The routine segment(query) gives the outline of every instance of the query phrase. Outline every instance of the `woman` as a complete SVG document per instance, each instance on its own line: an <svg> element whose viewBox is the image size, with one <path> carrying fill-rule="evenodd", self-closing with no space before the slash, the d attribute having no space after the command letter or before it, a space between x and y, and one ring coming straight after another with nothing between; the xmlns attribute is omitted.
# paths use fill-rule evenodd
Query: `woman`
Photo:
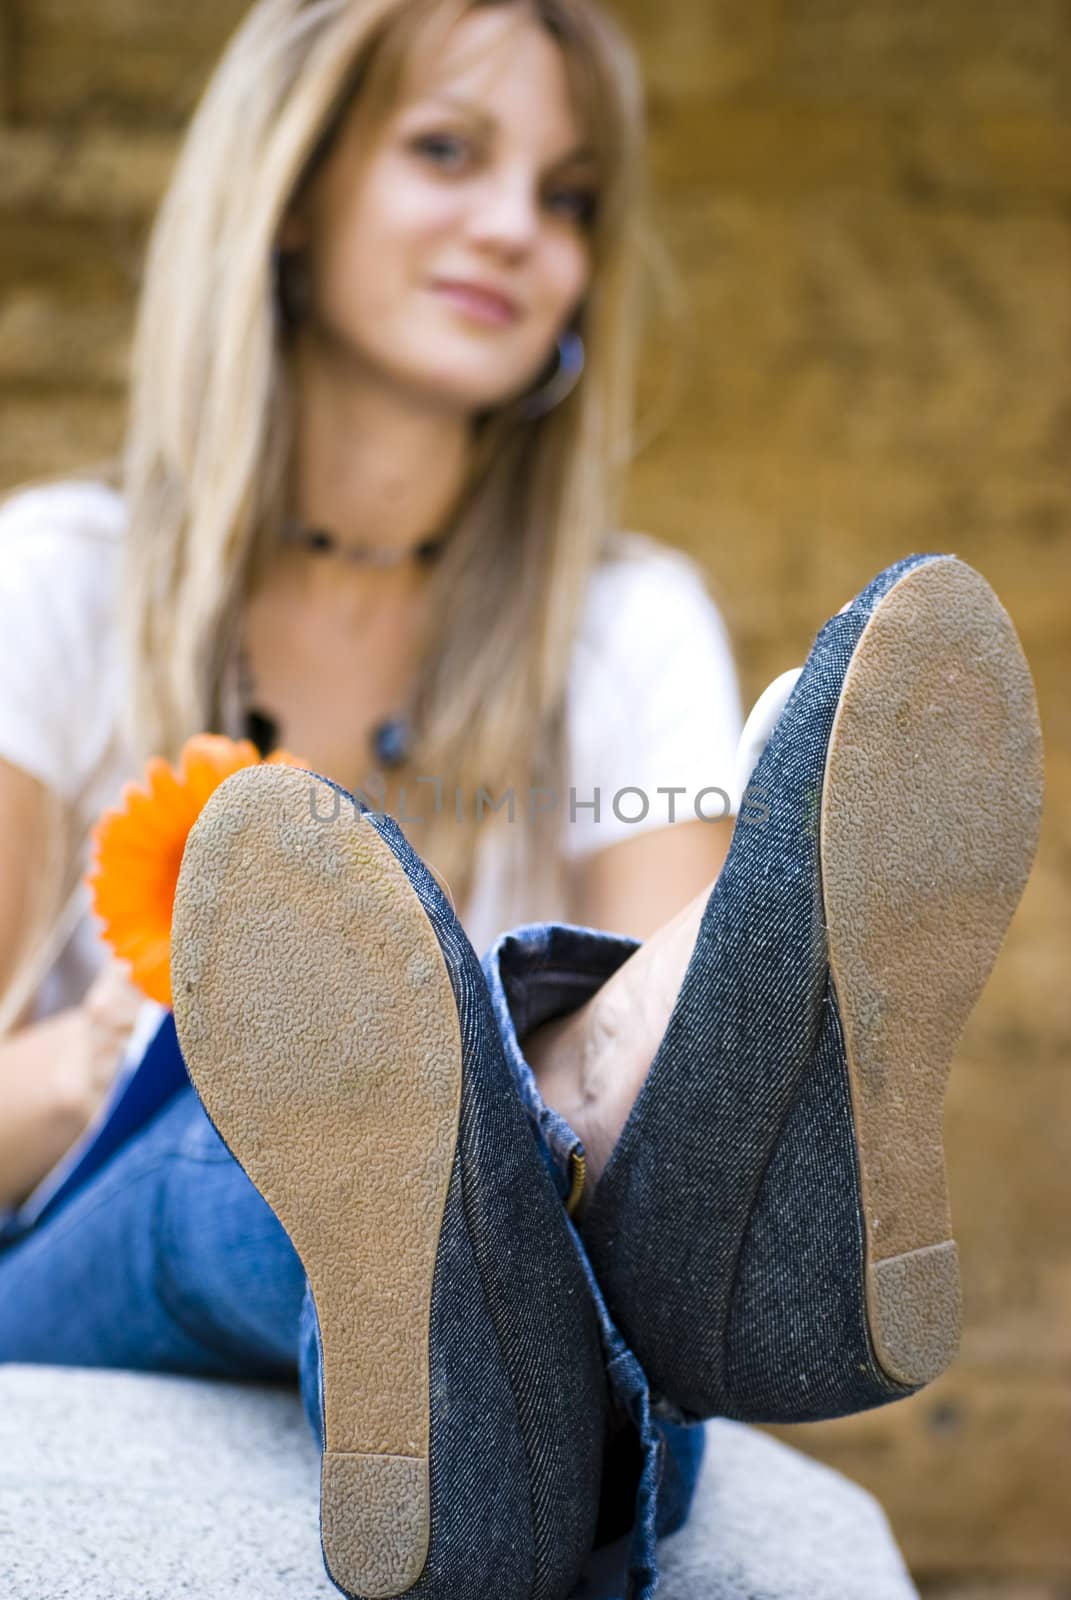
<svg viewBox="0 0 1071 1600"><path fill-rule="evenodd" d="M894 1347L901 1311L951 1306L954 1273L936 1189L892 1264L927 1257L904 1290L878 1273L878 1312L867 1322L855 1172L891 1148L878 1130L856 1144L817 886L851 841L819 863L813 801L829 751L822 810L836 823L858 811L859 778L831 732L835 716L865 714L907 631L915 705L934 701L918 642L950 614L957 663L992 636L1018 697L995 766L1021 775L1031 756L1030 694L1001 615L961 563L916 556L881 576L822 633L758 768L776 804L770 828L738 829L719 895L726 828L694 820L628 837L619 798L638 789L649 824L730 780L733 681L719 624L688 567L634 540L628 552L604 552L609 484L627 434L628 355L638 199L639 103L629 54L590 0L299 5L270 0L253 10L205 97L154 238L139 334L123 543L126 751L168 753L205 725L286 742L311 771L255 770L222 786L190 837L177 901L172 974L183 1053L212 1119L184 1092L60 1215L1 1259L0 1357L258 1376L299 1374L323 1455L322 1542L330 1576L350 1595L549 1597L572 1593L592 1550L632 1531L631 1593L654 1593L656 1537L686 1516L701 1436L653 1417L828 1415L908 1394L949 1358L949 1341ZM434 877L388 816L309 813L308 796L372 790L372 758ZM23 894L42 852L30 761L3 803L29 827L9 879ZM516 408L557 342L566 372L574 323L587 351L583 377L552 412L545 387ZM1029 851L1032 790L987 924L998 941ZM482 972L436 876L450 887L478 944L518 920L567 915L584 930L538 926L498 940ZM880 836L834 909L850 931L858 881L884 883ZM912 775L938 798L951 767L947 737ZM866 1011L875 982L865 969L840 996L848 1023ZM933 877L982 812L936 832ZM890 782L905 771L880 718L876 753ZM595 789L610 791L619 838L608 845ZM996 945L973 952L967 990L979 988ZM645 934L677 914L642 950L595 927ZM524 796L526 827L510 826L509 794ZM915 1125L892 1174L900 1183L915 1147ZM890 1076L899 1090L911 1053L900 1050ZM481 839L487 804L508 807Z"/></svg>
<svg viewBox="0 0 1071 1600"><path fill-rule="evenodd" d="M709 795L701 822L693 805L701 789L728 791L740 714L724 629L693 567L644 538L612 535L620 471L627 458L643 231L642 104L634 58L611 20L584 0L491 4L438 0L321 4L268 0L252 9L204 95L153 234L137 330L131 415L120 494L101 482L36 488L10 500L0 519L9 657L0 730L5 1021L12 1030L0 1049L2 1202L18 1202L94 1113L140 1002L103 950L78 892L88 827L152 752L176 757L185 738L208 727L290 748L314 768L402 816L481 947L508 926L549 914L646 935L714 877L728 843L727 796ZM163 1205L180 1234L163 1254L215 1285L245 1330L237 1345L193 1311L179 1289L166 1312L135 1281L138 1252L119 1193L95 1187L57 1222L8 1251L4 1356L244 1374L294 1372L305 1281L291 1245L187 1095L123 1156L122 1195L133 1202L149 1169L220 1177ZM587 1350L585 1391L557 1397L574 1439L572 1541L553 1537L570 1584L593 1542L629 1529L640 1472L653 1529L654 1431L615 1451L620 1485L598 1496L610 1416L598 1329L560 1202L544 1173L528 1172L556 1281L575 1311L552 1319L553 1334ZM699 1443L692 1435L669 1464L658 1520L664 1530L682 1517ZM122 1237L96 1234L105 1204ZM114 1308L132 1311L120 1349ZM518 1098L514 1146L528 1147ZM91 1271L89 1299L74 1279Z"/></svg>

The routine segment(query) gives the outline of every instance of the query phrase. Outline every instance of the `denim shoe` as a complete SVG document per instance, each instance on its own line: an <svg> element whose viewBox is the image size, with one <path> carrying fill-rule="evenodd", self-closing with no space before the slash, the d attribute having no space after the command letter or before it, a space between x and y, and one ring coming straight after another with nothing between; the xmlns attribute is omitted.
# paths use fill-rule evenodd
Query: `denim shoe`
<svg viewBox="0 0 1071 1600"><path fill-rule="evenodd" d="M960 1295L941 1140L944 1086L959 1036L992 965L1029 873L1038 840L1042 779L1041 742L1032 678L1011 622L983 578L953 556L921 555L890 567L822 629L752 777L725 867L708 901L679 995L644 1086L580 1224L582 1237L611 1314L669 1415L769 1421L815 1420L878 1406L915 1391L943 1371L959 1347ZM601 977L634 946L600 953Z"/></svg>
<svg viewBox="0 0 1071 1600"><path fill-rule="evenodd" d="M176 896L172 938L172 984L179 1037L192 1080L223 1140L287 1229L306 1272L315 1310L322 1459L321 1538L326 1570L343 1593L364 1599L404 1595L430 1600L560 1600L570 1592L595 1540L607 1415L605 1375L595 1311L573 1234L525 1117L503 1055L479 963L439 887L389 817L363 811L338 787L302 769L261 766L234 774L212 795L188 838Z"/></svg>

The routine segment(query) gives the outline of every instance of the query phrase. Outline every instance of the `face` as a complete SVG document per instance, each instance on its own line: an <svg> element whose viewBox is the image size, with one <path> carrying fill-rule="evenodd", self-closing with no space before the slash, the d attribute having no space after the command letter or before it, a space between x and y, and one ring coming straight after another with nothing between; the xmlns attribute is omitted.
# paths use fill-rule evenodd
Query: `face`
<svg viewBox="0 0 1071 1600"><path fill-rule="evenodd" d="M310 265L313 328L328 344L439 404L474 411L503 404L536 383L587 290L591 271L591 223L596 197L596 172L572 108L560 48L538 23L505 7L476 10L456 26L440 59L418 79L412 73L387 123L369 149L352 114L280 238L284 246L306 248ZM487 287L515 302L515 314L502 319L463 293L441 287L444 281Z"/></svg>

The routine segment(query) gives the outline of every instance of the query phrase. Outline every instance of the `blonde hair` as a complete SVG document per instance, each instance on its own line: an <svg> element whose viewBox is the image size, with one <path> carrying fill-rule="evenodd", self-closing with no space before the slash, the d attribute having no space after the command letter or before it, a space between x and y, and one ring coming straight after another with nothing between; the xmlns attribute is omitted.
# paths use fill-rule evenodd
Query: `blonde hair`
<svg viewBox="0 0 1071 1600"><path fill-rule="evenodd" d="M564 690L589 578L616 526L623 471L632 451L636 353L642 333L644 267L668 265L648 221L643 92L635 55L624 34L595 0L259 0L231 40L196 110L151 236L133 349L130 417L122 466L127 529L123 550L120 625L131 695L123 711L123 741L136 761L158 753L174 759L190 734L225 727L243 602L281 527L292 433L286 347L275 304L273 253L285 214L323 159L351 106L369 142L390 112L415 49L434 59L449 29L478 7L504 5L546 26L559 44L571 93L599 165L599 200L591 230L592 286L575 323L585 343L585 372L573 393L546 417L524 422L513 405L481 416L446 555L436 568L430 615L441 619L428 643L416 703L413 769L447 778L465 794L559 786L564 770ZM479 821L447 810L415 842L463 900L471 886ZM553 834L561 824L549 814L511 831L513 870L524 873L532 908L557 867Z"/></svg>

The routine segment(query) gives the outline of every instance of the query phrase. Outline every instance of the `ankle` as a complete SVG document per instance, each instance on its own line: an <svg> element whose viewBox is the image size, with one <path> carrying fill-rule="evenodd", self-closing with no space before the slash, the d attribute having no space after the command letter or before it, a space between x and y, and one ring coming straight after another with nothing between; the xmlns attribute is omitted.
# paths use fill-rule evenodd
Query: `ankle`
<svg viewBox="0 0 1071 1600"><path fill-rule="evenodd" d="M567 1121L585 1148L585 1199L605 1169L634 1095L633 1073L624 1054L636 1032L628 1020L633 1011L625 991L611 981L577 1011L536 1028L521 1044L545 1102Z"/></svg>
<svg viewBox="0 0 1071 1600"><path fill-rule="evenodd" d="M576 1012L537 1025L530 1033L519 1038L520 1047L532 1070L543 1101L574 1126L574 1116L584 1103L579 1056L580 1052L574 1041Z"/></svg>

